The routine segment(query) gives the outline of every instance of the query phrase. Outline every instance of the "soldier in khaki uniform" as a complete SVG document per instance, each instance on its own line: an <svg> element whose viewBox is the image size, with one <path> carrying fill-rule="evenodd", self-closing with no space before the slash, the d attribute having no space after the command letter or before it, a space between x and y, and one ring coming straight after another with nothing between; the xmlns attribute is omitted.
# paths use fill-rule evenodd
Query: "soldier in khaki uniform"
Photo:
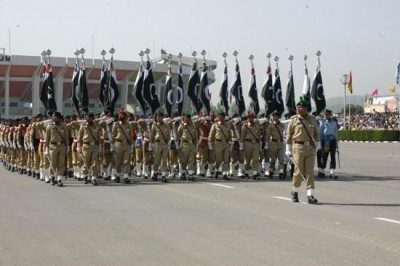
<svg viewBox="0 0 400 266"><path fill-rule="evenodd" d="M55 112L52 116L54 123L49 124L46 128L46 133L45 137L46 141L46 149L45 153L50 156L50 163L51 167L50 169L51 179L53 186L55 183L55 175L57 175L57 182L59 187L63 186L62 179L64 177L66 165L66 154L68 153L69 143L69 131L67 125L63 122L61 122L62 116L60 112Z"/></svg>
<svg viewBox="0 0 400 266"><path fill-rule="evenodd" d="M163 183L167 182L167 177L166 179L167 171L168 148L168 143L171 137L170 126L164 122L164 113L160 108L156 110L156 120L153 125L150 132L150 142L149 144L150 150L154 150L154 169L151 174L153 181L157 181L157 172L160 171L161 173L161 179Z"/></svg>
<svg viewBox="0 0 400 266"><path fill-rule="evenodd" d="M198 128L199 142L197 153L197 169L198 167L197 174L200 176L205 176L205 168L207 164L207 177L212 177L212 171L213 165L215 161L215 153L213 150L209 150L208 140L210 129L211 131L212 123L211 117L213 116L213 111L209 117L205 116L198 119L195 123L196 127Z"/></svg>
<svg viewBox="0 0 400 266"><path fill-rule="evenodd" d="M208 141L209 149L211 150L215 149L215 171L214 178L218 180L218 171L222 163L223 163L222 175L224 180L229 180L230 178L228 177L229 161L230 143L232 136L231 132L232 126L231 121L227 122L225 120L225 112L220 111L218 115L218 122L214 122L211 128Z"/></svg>
<svg viewBox="0 0 400 266"><path fill-rule="evenodd" d="M241 178L244 178L245 176L243 169L244 157L244 151L240 149L240 144L241 140L240 140L243 123L240 121L237 123L233 124L231 132L232 136L232 141L230 149L230 168L229 172L231 177L233 176L236 168L238 169L237 175ZM239 116L236 114L232 117L235 118Z"/></svg>
<svg viewBox="0 0 400 266"><path fill-rule="evenodd" d="M93 185L98 186L97 179L99 168L99 163L98 159L99 153L99 143L101 135L101 128L93 122L94 120L94 114L90 113L91 114L86 115L86 123L81 125L80 127L78 139L78 145L77 150L82 153L83 165L83 172L85 185L89 182L88 175L91 174L91 181Z"/></svg>
<svg viewBox="0 0 400 266"><path fill-rule="evenodd" d="M130 182L128 176L130 168L130 155L132 151L133 136L133 132L131 124L127 122L128 117L126 112L123 108L119 113L119 121L115 122L112 129L111 136L111 151L115 150L116 176L112 176L116 183L120 183L120 175L123 175L124 183L129 184Z"/></svg>
<svg viewBox="0 0 400 266"><path fill-rule="evenodd" d="M298 114L291 117L288 128L287 136L286 155L290 157L293 156L293 160L295 165L295 171L293 177L292 184L293 188L292 193L292 198L293 202L299 202L297 189L301 186L302 177L306 178L306 184L308 200L308 204L315 204L319 202L314 197L314 170L316 151L321 147L317 121L315 117L309 114L307 108L308 102L302 99L302 96L297 105ZM292 146L293 148L293 155L292 152Z"/></svg>
<svg viewBox="0 0 400 266"><path fill-rule="evenodd" d="M150 144L150 135L151 129L157 116L155 115L154 114L154 119L150 117L146 119L140 119L139 122L143 137L142 153L143 159L143 175L145 179L147 179L149 175L149 170L151 167L151 171L154 172L154 157L153 150Z"/></svg>
<svg viewBox="0 0 400 266"><path fill-rule="evenodd" d="M284 126L280 121L280 114L277 112L272 113L273 121L267 129L266 138L266 143L268 143L270 152L270 159L269 178L272 180L276 165L276 161L280 162L279 163L279 179L285 179L284 172L284 152L285 154L284 147L284 142L283 138Z"/></svg>
<svg viewBox="0 0 400 266"><path fill-rule="evenodd" d="M249 177L251 176L254 180L259 176L258 172L259 168L259 156L261 133L261 129L259 123L255 123L255 116L253 112L248 112L248 120L243 124L241 132L240 145L240 150L244 152L244 166L246 173Z"/></svg>
<svg viewBox="0 0 400 266"><path fill-rule="evenodd" d="M198 132L197 128L193 122L192 123L191 115L188 113L184 115L184 121L180 125L177 132L177 140L180 144L179 159L179 175L182 180L186 180L186 170L187 172L189 181L195 181L194 175L195 171L196 149L198 138Z"/></svg>

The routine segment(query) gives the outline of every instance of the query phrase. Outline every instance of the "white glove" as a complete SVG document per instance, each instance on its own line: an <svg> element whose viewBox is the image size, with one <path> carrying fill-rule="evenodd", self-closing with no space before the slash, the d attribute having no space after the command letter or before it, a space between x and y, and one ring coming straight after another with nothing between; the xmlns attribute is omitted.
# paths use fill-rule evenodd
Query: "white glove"
<svg viewBox="0 0 400 266"><path fill-rule="evenodd" d="M286 151L285 155L289 157L292 157L292 144L287 144L286 147Z"/></svg>
<svg viewBox="0 0 400 266"><path fill-rule="evenodd" d="M49 150L47 146L44 152L44 155L47 156L49 155Z"/></svg>
<svg viewBox="0 0 400 266"><path fill-rule="evenodd" d="M258 122L260 125L265 123L267 120L266 118L260 118L259 120L258 118Z"/></svg>
<svg viewBox="0 0 400 266"><path fill-rule="evenodd" d="M164 123L168 123L167 124L171 122L171 118L169 117L167 117L163 119Z"/></svg>
<svg viewBox="0 0 400 266"><path fill-rule="evenodd" d="M264 148L266 150L270 149L269 148L269 144L270 143L266 142Z"/></svg>
<svg viewBox="0 0 400 266"><path fill-rule="evenodd" d="M239 150L242 151L244 150L244 146L243 142L239 142Z"/></svg>
<svg viewBox="0 0 400 266"><path fill-rule="evenodd" d="M233 122L236 124L240 122L242 119L241 117L235 117L237 118L233 118Z"/></svg>
<svg viewBox="0 0 400 266"><path fill-rule="evenodd" d="M80 153L81 153L81 146L79 144L77 147L77 152Z"/></svg>
<svg viewBox="0 0 400 266"><path fill-rule="evenodd" d="M181 120L181 118L179 115L177 118L176 116L173 120L173 122L177 122Z"/></svg>
<svg viewBox="0 0 400 266"><path fill-rule="evenodd" d="M153 151L153 143L149 143L148 150L149 152Z"/></svg>
<svg viewBox="0 0 400 266"><path fill-rule="evenodd" d="M321 148L321 142L320 141L316 141L315 144L315 148L316 150L320 150Z"/></svg>
<svg viewBox="0 0 400 266"><path fill-rule="evenodd" d="M106 124L110 124L110 123L114 122L114 118L110 118L106 120L105 119Z"/></svg>
<svg viewBox="0 0 400 266"><path fill-rule="evenodd" d="M154 122L154 119L145 119L145 122L148 124L150 124Z"/></svg>
<svg viewBox="0 0 400 266"><path fill-rule="evenodd" d="M212 143L209 142L208 145L208 149L212 151L213 150L213 146Z"/></svg>

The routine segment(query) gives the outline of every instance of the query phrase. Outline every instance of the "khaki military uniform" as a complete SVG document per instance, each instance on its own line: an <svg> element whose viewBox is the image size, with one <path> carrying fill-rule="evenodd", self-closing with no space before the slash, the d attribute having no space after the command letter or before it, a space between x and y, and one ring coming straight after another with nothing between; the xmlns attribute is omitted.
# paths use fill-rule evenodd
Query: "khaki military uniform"
<svg viewBox="0 0 400 266"><path fill-rule="evenodd" d="M88 181L88 175L90 175L92 180L93 184L97 184L96 180L99 173L99 163L98 159L99 151L99 143L101 135L101 128L94 123L90 124L86 123L80 126L78 138L79 144L81 148L82 154L83 163L83 167L82 171L85 179L85 183L89 182Z"/></svg>
<svg viewBox="0 0 400 266"><path fill-rule="evenodd" d="M142 147L143 161L143 174L146 179L149 175L149 168L151 167L153 172L154 170L154 165L153 167L154 161L154 156L153 151L149 151L150 141L150 134L153 123L148 120L141 119L140 122L141 127L143 136L143 143Z"/></svg>
<svg viewBox="0 0 400 266"><path fill-rule="evenodd" d="M215 152L215 172L216 170L215 178L218 178L218 172L217 172L223 162L222 172L224 179L228 179L229 156L230 148L230 142L232 137L231 132L232 126L230 122L226 122L222 123L219 121L213 124L210 131L208 140L214 148Z"/></svg>
<svg viewBox="0 0 400 266"><path fill-rule="evenodd" d="M189 180L193 181L194 179L193 174L194 176L195 171L196 149L198 138L197 132L197 128L193 122L188 124L182 122L177 131L177 140L180 144L179 159L180 173L180 177L184 180L187 172L189 176Z"/></svg>
<svg viewBox="0 0 400 266"><path fill-rule="evenodd" d="M254 178L258 177L258 172L260 163L259 161L261 132L259 124L255 122L252 124L248 121L243 124L242 128L241 139L240 137L241 142L244 147L244 168L247 174L248 174Z"/></svg>
<svg viewBox="0 0 400 266"><path fill-rule="evenodd" d="M170 169L170 177L174 177L175 176L175 172L178 168L179 161L180 155L180 151L178 151L177 146L176 140L177 136L177 129L179 128L180 124L179 122L173 122L171 123L170 124L170 129L172 133L172 137L169 144L169 153L168 157Z"/></svg>
<svg viewBox="0 0 400 266"><path fill-rule="evenodd" d="M57 123L59 124L53 123L49 124L46 128L45 141L46 139L46 151L48 151L50 156L50 172L52 179L53 185L55 182L55 175L57 175L57 181L62 185L61 181L64 176L66 167L66 156L69 138L69 131L67 125L62 122Z"/></svg>
<svg viewBox="0 0 400 266"><path fill-rule="evenodd" d="M112 176L112 178L117 182L121 181L119 178L122 174L125 182L128 183L129 181L128 176L130 168L130 158L132 143L133 142L132 135L133 135L132 130L132 126L128 122L124 123L118 121L113 124L111 135L111 144L114 145L115 153L116 172L116 177Z"/></svg>
<svg viewBox="0 0 400 266"><path fill-rule="evenodd" d="M232 141L230 149L230 169L229 171L231 176L233 176L235 171L236 166L238 169L238 176L243 177L244 177L243 169L244 159L245 156L243 151L240 150L240 140L242 132L242 122L238 122L232 126L231 135L232 133Z"/></svg>
<svg viewBox="0 0 400 266"><path fill-rule="evenodd" d="M267 129L266 139L266 143L268 143L270 152L270 161L269 176L271 179L276 167L276 161L280 162L279 163L279 177L283 179L284 159L284 142L283 138L284 126L282 123L276 123L274 120Z"/></svg>
<svg viewBox="0 0 400 266"><path fill-rule="evenodd" d="M308 196L312 196L312 190L315 188L314 183L314 169L316 153L315 146L315 142L320 140L316 118L309 113L305 119L299 115L295 115L290 118L286 140L288 145L293 145L293 159L295 163L295 171L293 177L292 184L294 188L300 187L302 179L302 174L306 179L306 186L311 192ZM310 135L307 134L307 130Z"/></svg>
<svg viewBox="0 0 400 266"><path fill-rule="evenodd" d="M171 136L170 128L168 124L164 122L163 123L155 122L151 128L150 137L150 142L152 146L154 143L154 169L152 175L153 180L157 180L156 172L159 171L161 172L162 180L164 182L166 181L167 169L168 150L169 150L168 144Z"/></svg>
<svg viewBox="0 0 400 266"><path fill-rule="evenodd" d="M210 150L208 146L208 139L209 135L212 125L211 121L207 120L200 120L195 121L195 124L198 129L199 140L198 145L197 156L196 154L197 160L197 164L198 168L197 170L197 174L203 176L205 175L205 167L207 164L207 177L211 177L213 171L212 169L215 162L215 150Z"/></svg>

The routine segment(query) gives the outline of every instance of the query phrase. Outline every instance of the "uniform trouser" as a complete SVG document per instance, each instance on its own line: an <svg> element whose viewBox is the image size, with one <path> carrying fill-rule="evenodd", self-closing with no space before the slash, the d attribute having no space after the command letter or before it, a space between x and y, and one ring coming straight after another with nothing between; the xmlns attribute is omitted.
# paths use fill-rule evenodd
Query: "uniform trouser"
<svg viewBox="0 0 400 266"><path fill-rule="evenodd" d="M203 165L208 163L213 164L215 161L215 151L213 150L209 150L207 145L204 147L199 146L197 153L197 158L200 162Z"/></svg>
<svg viewBox="0 0 400 266"><path fill-rule="evenodd" d="M98 145L88 145L84 144L82 148L83 166L83 172L84 176L88 176L90 172L91 174L95 179L98 175L98 166L99 168L98 159L99 149Z"/></svg>
<svg viewBox="0 0 400 266"><path fill-rule="evenodd" d="M156 141L154 149L154 169L155 171L159 170L162 172L167 172L167 163L168 153L169 147L168 149L168 144L162 143L157 143Z"/></svg>
<svg viewBox="0 0 400 266"><path fill-rule="evenodd" d="M294 144L293 149L293 159L295 163L295 169L293 177L292 184L295 187L300 187L302 179L302 175L306 178L306 189L314 189L314 177L315 153L316 155L315 148L311 145Z"/></svg>
<svg viewBox="0 0 400 266"><path fill-rule="evenodd" d="M279 164L279 169L283 169L283 164L284 164L283 160L284 154L284 146L282 142L270 142L270 168L271 170L275 170L276 161L278 160Z"/></svg>
<svg viewBox="0 0 400 266"><path fill-rule="evenodd" d="M79 154L77 150L77 142L74 142L72 145L71 149L72 165L74 167L81 167L83 163Z"/></svg>
<svg viewBox="0 0 400 266"><path fill-rule="evenodd" d="M50 165L49 158L47 158L44 154L45 147L45 143L40 143L39 148L40 165L40 168L45 168L46 170L49 166Z"/></svg>
<svg viewBox="0 0 400 266"><path fill-rule="evenodd" d="M20 151L20 159L19 163L21 167L25 169L27 168L28 152L28 151L24 149L26 148L21 148Z"/></svg>
<svg viewBox="0 0 400 266"><path fill-rule="evenodd" d="M32 167L35 172L39 171L40 165L40 161L41 159L39 155L39 149L35 148L33 152L33 167Z"/></svg>
<svg viewBox="0 0 400 266"><path fill-rule="evenodd" d="M116 167L117 173L122 174L128 174L130 169L130 159L131 145L127 143L117 142L115 144L115 157Z"/></svg>
<svg viewBox="0 0 400 266"><path fill-rule="evenodd" d="M179 158L180 166L182 171L188 170L192 171L196 170L195 169L196 147L194 143L187 143L183 142L179 154Z"/></svg>
<svg viewBox="0 0 400 266"><path fill-rule="evenodd" d="M244 148L244 167L246 171L250 170L259 172L258 171L260 162L259 161L259 152L260 146L258 142L255 143L251 142L246 142Z"/></svg>
<svg viewBox="0 0 400 266"><path fill-rule="evenodd" d="M334 140L330 140L329 145L329 150L330 151L326 152L322 150L324 149L318 150L317 155L317 160L318 168L321 168L325 170L327 162L329 156L330 158L330 169L336 169L336 159L335 155L336 155L337 144L337 140L333 139ZM321 144L321 146L324 148L326 146L323 140Z"/></svg>
<svg viewBox="0 0 400 266"><path fill-rule="evenodd" d="M245 163L244 162L244 158L245 156L243 151L242 153L239 149L239 147L240 147L238 142L233 142L235 143L231 145L230 150L230 160L232 164L236 164L238 162L241 164Z"/></svg>
<svg viewBox="0 0 400 266"><path fill-rule="evenodd" d="M143 162L143 147L141 146L139 147L135 147L135 154L136 164L142 164Z"/></svg>
<svg viewBox="0 0 400 266"><path fill-rule="evenodd" d="M218 142L216 141L214 146L215 148L215 169L219 169L220 166L222 162L224 163L223 167L223 171L228 171L229 161L229 151L230 151L228 143Z"/></svg>
<svg viewBox="0 0 400 266"><path fill-rule="evenodd" d="M65 169L66 163L66 146L64 145L58 145L50 144L49 149L50 159L50 163L51 167L50 170L50 174L53 176L57 174L59 176L64 176Z"/></svg>

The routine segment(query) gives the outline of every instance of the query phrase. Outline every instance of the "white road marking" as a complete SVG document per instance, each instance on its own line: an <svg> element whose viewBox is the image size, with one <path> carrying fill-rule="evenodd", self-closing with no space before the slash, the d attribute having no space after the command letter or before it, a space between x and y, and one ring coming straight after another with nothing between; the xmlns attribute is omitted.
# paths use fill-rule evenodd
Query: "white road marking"
<svg viewBox="0 0 400 266"><path fill-rule="evenodd" d="M292 201L292 199L291 198L276 196L272 196L275 198L284 200L288 201ZM306 204L307 204L307 202L299 201L299 203Z"/></svg>
<svg viewBox="0 0 400 266"><path fill-rule="evenodd" d="M212 185L226 188L233 189L234 187L226 185L216 183L212 183L209 185Z"/></svg>
<svg viewBox="0 0 400 266"><path fill-rule="evenodd" d="M380 217L375 217L375 219L379 220L393 223L400 224L400 221L395 220L391 219L384 218Z"/></svg>

